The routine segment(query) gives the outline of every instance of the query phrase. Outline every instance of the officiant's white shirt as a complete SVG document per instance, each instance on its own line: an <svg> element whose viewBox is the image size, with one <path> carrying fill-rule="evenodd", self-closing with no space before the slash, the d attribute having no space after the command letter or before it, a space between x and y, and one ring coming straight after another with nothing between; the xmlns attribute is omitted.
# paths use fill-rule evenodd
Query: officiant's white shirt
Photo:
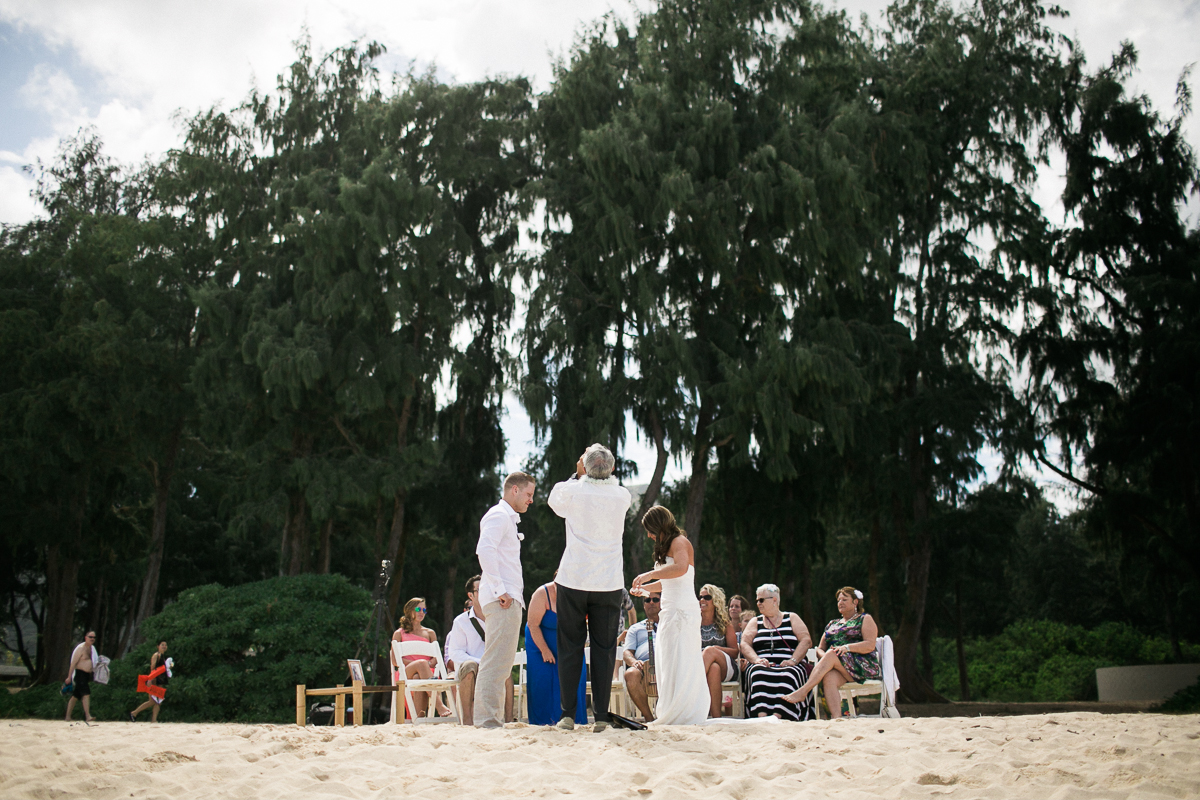
<svg viewBox="0 0 1200 800"><path fill-rule="evenodd" d="M557 584L580 591L614 591L624 587L622 542L626 515L632 500L630 492L613 478L598 480L584 477L558 483L552 489L548 502L557 515L565 519L566 545L555 580Z"/></svg>
<svg viewBox="0 0 1200 800"><path fill-rule="evenodd" d="M480 604L485 607L507 593L524 609L525 603L523 596L523 574L520 560L521 542L524 537L516 528L521 516L503 499L485 513L480 523L480 534L476 552L481 568L481 578L478 591Z"/></svg>

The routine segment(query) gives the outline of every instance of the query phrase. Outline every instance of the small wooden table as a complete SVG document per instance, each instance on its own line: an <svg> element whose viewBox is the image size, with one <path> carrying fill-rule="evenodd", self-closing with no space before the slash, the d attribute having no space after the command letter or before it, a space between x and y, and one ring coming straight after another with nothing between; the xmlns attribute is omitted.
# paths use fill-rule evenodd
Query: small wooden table
<svg viewBox="0 0 1200 800"><path fill-rule="evenodd" d="M309 689L304 685L296 685L296 724L301 727L305 727L307 697L335 696L334 724L338 727L345 727L345 702L347 694L353 696L353 726L363 725L363 694L394 693L393 703L401 702L406 682L400 681L396 686L366 686L362 681L353 681L349 688L340 683L336 688L320 689ZM398 707L398 722L407 722L403 704Z"/></svg>

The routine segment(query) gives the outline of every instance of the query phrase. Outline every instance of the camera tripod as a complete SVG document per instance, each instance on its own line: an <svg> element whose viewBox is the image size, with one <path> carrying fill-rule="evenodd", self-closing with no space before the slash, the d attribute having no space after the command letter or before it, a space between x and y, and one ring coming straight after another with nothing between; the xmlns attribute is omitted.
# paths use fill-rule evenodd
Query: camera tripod
<svg viewBox="0 0 1200 800"><path fill-rule="evenodd" d="M390 661L387 656L391 648L391 637L395 628L388 606L387 589L392 576L393 564L388 560L383 560L377 577L372 595L373 607L355 654L356 660L367 650L370 654L370 658L362 663L367 685L390 686ZM381 639L384 647L382 659L380 651ZM371 695L373 705L376 695Z"/></svg>

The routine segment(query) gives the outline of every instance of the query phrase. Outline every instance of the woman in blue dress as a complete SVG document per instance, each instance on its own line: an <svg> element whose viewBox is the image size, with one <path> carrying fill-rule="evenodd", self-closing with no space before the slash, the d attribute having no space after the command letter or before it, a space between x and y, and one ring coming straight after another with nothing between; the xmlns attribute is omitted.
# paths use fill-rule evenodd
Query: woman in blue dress
<svg viewBox="0 0 1200 800"><path fill-rule="evenodd" d="M527 658L527 695L529 723L533 725L555 725L562 716L562 708L557 663L557 636L556 585L552 582L539 587L530 600L525 635ZM587 669L581 671L575 720L579 724L587 724L586 685Z"/></svg>

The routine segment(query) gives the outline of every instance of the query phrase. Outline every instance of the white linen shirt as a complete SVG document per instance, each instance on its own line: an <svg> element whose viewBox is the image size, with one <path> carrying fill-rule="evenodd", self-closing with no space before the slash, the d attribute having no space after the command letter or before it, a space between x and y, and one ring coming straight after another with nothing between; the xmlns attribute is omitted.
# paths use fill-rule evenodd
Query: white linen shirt
<svg viewBox="0 0 1200 800"><path fill-rule="evenodd" d="M462 664L468 661L480 662L485 649L485 643L470 620L478 618L473 608L457 616L454 621L451 630L446 639L445 652L446 659L453 662L456 670L460 668ZM484 620L479 620L480 624L484 626Z"/></svg>
<svg viewBox="0 0 1200 800"><path fill-rule="evenodd" d="M632 500L630 492L613 478L597 480L585 477L561 482L553 487L548 502L557 515L565 519L566 545L555 580L557 584L581 591L612 591L624 588L623 559L623 536L626 515Z"/></svg>
<svg viewBox="0 0 1200 800"><path fill-rule="evenodd" d="M520 560L521 541L524 537L516 528L521 516L503 499L485 513L480 522L480 534L476 552L481 569L481 578L478 591L481 608L498 601L501 596L507 593L524 609L525 603L523 596L523 575Z"/></svg>

